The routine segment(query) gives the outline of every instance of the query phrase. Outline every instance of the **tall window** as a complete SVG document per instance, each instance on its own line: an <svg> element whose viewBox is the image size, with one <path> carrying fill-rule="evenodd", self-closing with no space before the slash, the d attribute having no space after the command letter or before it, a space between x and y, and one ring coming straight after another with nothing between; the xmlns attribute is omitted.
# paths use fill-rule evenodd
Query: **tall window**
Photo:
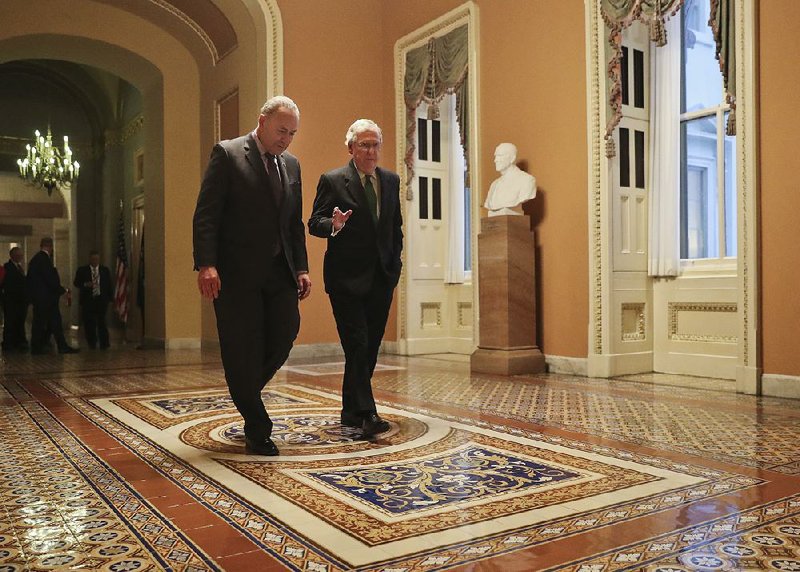
<svg viewBox="0 0 800 572"><path fill-rule="evenodd" d="M735 257L737 243L735 137L725 135L728 107L724 99L722 78L715 55L715 43L709 24L710 0L687 0L682 11L681 112L681 224L680 232L681 259L719 259Z"/></svg>

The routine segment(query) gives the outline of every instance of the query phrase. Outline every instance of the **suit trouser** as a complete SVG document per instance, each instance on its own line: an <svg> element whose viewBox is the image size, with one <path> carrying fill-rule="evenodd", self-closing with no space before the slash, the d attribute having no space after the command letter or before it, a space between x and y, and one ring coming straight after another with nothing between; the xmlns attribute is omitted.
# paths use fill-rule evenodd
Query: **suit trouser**
<svg viewBox="0 0 800 572"><path fill-rule="evenodd" d="M329 295L341 343L345 356L345 368L342 391L342 416L363 417L376 411L371 382L392 301L394 288L389 287L383 274L379 271L374 278L372 286L366 294L361 296L335 292L331 292Z"/></svg>
<svg viewBox="0 0 800 572"><path fill-rule="evenodd" d="M99 339L100 347L109 347L109 334L106 321L106 315L108 303L98 298L93 298L82 305L82 318L84 329L84 334L88 344L92 348L96 348Z"/></svg>
<svg viewBox="0 0 800 572"><path fill-rule="evenodd" d="M228 386L233 402L244 419L244 431L249 438L257 440L271 435L273 424L262 401L261 392L266 384L286 361L298 333L300 321L296 278L292 277L288 265L282 255L270 262L271 267L264 284L243 286L235 283L227 283L223 276L220 295L214 302L223 365Z"/></svg>
<svg viewBox="0 0 800 572"><path fill-rule="evenodd" d="M55 339L57 346L60 350L68 347L63 331L63 325L57 298L55 300L43 302L33 302L32 332L31 330L31 351L42 351L49 342L51 333Z"/></svg>
<svg viewBox="0 0 800 572"><path fill-rule="evenodd" d="M27 346L27 340L25 330L25 322L27 314L27 302L6 300L3 305L4 311L4 329L2 347L5 349L12 349Z"/></svg>

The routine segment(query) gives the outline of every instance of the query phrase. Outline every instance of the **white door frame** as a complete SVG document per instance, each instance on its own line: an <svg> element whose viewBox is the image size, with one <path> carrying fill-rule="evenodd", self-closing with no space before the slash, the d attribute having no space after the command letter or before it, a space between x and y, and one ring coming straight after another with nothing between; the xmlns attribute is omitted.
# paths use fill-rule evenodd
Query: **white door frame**
<svg viewBox="0 0 800 572"><path fill-rule="evenodd" d="M600 11L600 0L585 0L586 49L587 65L588 184L589 295L590 309L588 335L588 374L599 378L636 371L650 371L641 355L616 353L612 350L623 333L613 325L618 322L613 318L620 312L612 267L613 244L611 207L610 160L606 157L603 136L606 123L606 99L607 87L606 64L607 35ZM736 387L739 392L753 394L761 393L761 352L757 335L759 319L758 256L760 248L758 240L757 133L755 0L736 0L737 157L738 227L737 289L738 325L736 371ZM643 334L653 340L653 320L648 320ZM654 314L644 307L641 313L642 319ZM652 304L651 298L642 300L641 304Z"/></svg>
<svg viewBox="0 0 800 572"><path fill-rule="evenodd" d="M404 219L409 218L410 188L404 161L407 152L406 135L406 116L404 94L405 61L407 52L424 44L432 37L442 35L464 24L468 24L469 60L468 80L469 150L470 178L472 187L470 211L471 215L471 241L473 296L472 302L473 328L473 349L477 347L479 330L477 244L477 234L480 227L480 149L478 57L478 6L471 0L399 39L395 45L395 95L397 168L401 181L401 196L407 200L401 200ZM397 299L398 318L397 347L393 350L402 355L408 355L408 315L406 308L408 297L409 280L408 273L404 270L399 283ZM407 249L403 250L404 269L407 265Z"/></svg>

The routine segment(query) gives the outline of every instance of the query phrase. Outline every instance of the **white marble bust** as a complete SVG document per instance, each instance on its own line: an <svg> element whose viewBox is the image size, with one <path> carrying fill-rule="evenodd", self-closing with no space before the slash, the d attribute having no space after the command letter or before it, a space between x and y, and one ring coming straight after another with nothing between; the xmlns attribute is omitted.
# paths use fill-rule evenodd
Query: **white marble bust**
<svg viewBox="0 0 800 572"><path fill-rule="evenodd" d="M517 152L516 146L510 143L502 143L495 149L494 160L496 169L501 175L492 182L484 207L489 210L489 216L514 215L523 215L521 204L534 198L536 194L536 183L534 177L518 168L516 164Z"/></svg>

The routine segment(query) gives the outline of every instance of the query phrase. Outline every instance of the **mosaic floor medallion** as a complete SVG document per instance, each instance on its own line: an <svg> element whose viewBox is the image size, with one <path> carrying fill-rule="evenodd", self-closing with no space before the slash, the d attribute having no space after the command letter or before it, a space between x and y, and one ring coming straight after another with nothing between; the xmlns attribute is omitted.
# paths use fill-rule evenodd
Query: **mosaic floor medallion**
<svg viewBox="0 0 800 572"><path fill-rule="evenodd" d="M139 454L147 458L164 457L171 479L191 484L187 491L203 490L202 499L215 499L209 506L262 542L267 551L292 531L292 542L307 546L296 554L315 554L326 570L345 569L412 570L447 554L446 562L467 562L495 553L512 551L557 536L590 528L601 522L618 522L750 485L757 481L721 472L518 430L510 430L433 414L419 409L381 406L380 411L393 429L373 440L362 440L357 431L339 425L339 396L320 390L284 383L265 392L265 400L274 424L273 437L282 452L277 458L243 455L241 418L228 408L224 392L195 392L182 395L143 395L113 399L91 399L86 412L109 429L119 422L116 436L143 449ZM147 442L158 443L158 452L147 451Z"/></svg>

